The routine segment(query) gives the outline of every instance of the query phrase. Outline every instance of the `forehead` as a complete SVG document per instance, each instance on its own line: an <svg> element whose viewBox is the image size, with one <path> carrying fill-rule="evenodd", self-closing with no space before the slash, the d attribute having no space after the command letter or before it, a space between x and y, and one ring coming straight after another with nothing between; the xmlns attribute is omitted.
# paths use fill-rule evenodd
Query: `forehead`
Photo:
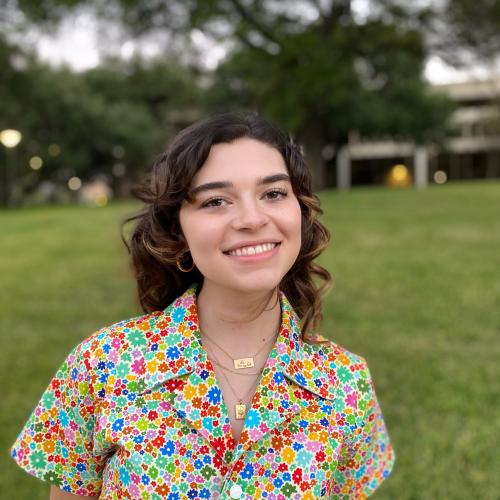
<svg viewBox="0 0 500 500"><path fill-rule="evenodd" d="M234 183L238 182L253 181L272 174L281 173L287 173L286 165L279 151L270 145L251 138L242 138L229 143L222 143L212 146L206 161L193 179L192 186L206 182L221 181L230 181Z"/></svg>

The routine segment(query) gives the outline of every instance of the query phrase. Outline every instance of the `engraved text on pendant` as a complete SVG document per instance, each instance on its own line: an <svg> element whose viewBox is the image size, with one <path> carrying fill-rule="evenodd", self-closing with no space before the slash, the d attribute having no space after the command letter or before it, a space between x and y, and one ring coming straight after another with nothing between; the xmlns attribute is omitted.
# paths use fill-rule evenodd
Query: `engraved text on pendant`
<svg viewBox="0 0 500 500"><path fill-rule="evenodd" d="M234 365L236 369L254 367L254 361L253 357L249 357L251 358L243 358L235 359L234 361Z"/></svg>

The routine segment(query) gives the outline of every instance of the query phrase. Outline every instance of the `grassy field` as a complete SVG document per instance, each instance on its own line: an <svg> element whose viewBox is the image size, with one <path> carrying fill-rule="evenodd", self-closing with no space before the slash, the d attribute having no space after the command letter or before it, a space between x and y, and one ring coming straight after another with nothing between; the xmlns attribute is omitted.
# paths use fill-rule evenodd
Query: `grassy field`
<svg viewBox="0 0 500 500"><path fill-rule="evenodd" d="M477 181L431 187L421 192L411 189L358 188L348 193L322 192L324 220L332 232L332 244L320 260L334 275L335 285L325 303L324 335L367 358L397 456L394 472L373 497L379 499L499 499L500 487L500 182ZM140 313L124 249L119 239L119 221L139 207L131 203L117 203L102 209L72 206L0 211L0 373L4 388L0 404L0 498L48 499L48 486L26 475L10 459L7 451L43 390L71 347L100 327Z"/></svg>

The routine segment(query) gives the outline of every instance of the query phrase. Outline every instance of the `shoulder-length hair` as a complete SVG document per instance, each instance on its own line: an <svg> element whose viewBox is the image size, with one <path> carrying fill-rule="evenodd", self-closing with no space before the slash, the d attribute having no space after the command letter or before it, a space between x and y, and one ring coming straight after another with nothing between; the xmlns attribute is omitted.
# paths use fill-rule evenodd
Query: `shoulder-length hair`
<svg viewBox="0 0 500 500"><path fill-rule="evenodd" d="M183 200L187 198L192 179L204 164L213 145L220 143L230 143L240 138L252 138L271 146L279 151L285 162L293 189L301 207L301 229L302 243L298 257L279 285L301 320L301 333L304 340L314 343L314 333L319 327L322 316L322 296L331 285L330 272L313 261L326 247L330 239L330 231L317 219L322 213L318 197L311 192L311 176L300 147L293 141L289 135L256 113L222 113L197 122L178 133L166 151L157 158L151 171L142 184L133 190L133 195L146 204L141 212L124 220L123 225L135 221L135 226L128 240L122 234L122 238L131 256L131 263L137 285L140 304L146 313L165 308L193 282L202 282L204 278L195 266L190 272L182 272L176 265L188 249L179 221L179 211Z"/></svg>

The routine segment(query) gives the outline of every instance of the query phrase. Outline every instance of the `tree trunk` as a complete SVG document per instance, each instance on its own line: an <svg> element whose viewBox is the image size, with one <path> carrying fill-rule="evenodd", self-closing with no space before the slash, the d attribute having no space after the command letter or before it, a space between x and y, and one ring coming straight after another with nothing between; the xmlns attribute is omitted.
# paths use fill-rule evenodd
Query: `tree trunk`
<svg viewBox="0 0 500 500"><path fill-rule="evenodd" d="M0 158L1 163L0 164L0 207L7 207L9 206L11 186L7 162L8 160L7 156L9 152L6 148L3 148L5 153L4 158Z"/></svg>
<svg viewBox="0 0 500 500"><path fill-rule="evenodd" d="M322 190L326 187L325 161L322 155L322 151L324 144L322 129L321 124L315 123L317 124L310 124L302 129L298 134L298 140L303 147L305 159L312 175L312 189L314 192Z"/></svg>

